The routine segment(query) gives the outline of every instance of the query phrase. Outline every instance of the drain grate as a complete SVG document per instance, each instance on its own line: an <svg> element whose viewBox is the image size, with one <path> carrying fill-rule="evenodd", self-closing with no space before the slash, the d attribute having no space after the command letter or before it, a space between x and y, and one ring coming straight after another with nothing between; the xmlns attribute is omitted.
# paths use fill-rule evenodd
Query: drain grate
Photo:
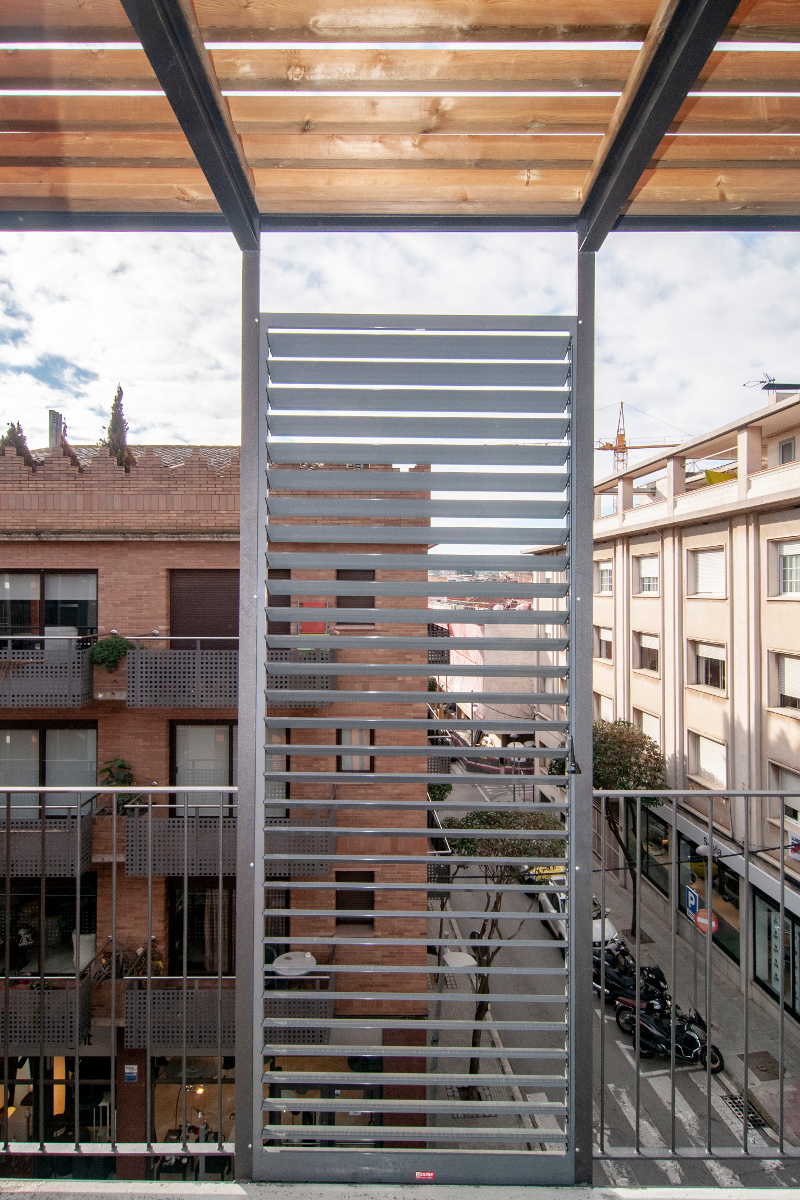
<svg viewBox="0 0 800 1200"><path fill-rule="evenodd" d="M737 1095L729 1095L723 1097L724 1102L741 1121L744 1116L744 1097ZM757 1129L764 1128L766 1123L762 1116L754 1109L752 1105L748 1105L748 1109L747 1124L749 1129Z"/></svg>

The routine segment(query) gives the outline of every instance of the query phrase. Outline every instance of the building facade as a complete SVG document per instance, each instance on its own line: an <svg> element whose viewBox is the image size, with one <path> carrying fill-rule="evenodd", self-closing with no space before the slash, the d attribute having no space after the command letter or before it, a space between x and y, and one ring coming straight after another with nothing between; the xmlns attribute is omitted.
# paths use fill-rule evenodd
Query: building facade
<svg viewBox="0 0 800 1200"><path fill-rule="evenodd" d="M696 847L714 843L713 908L720 925L714 939L730 971L743 964L744 843L751 852L753 943L749 958L759 997L777 997L776 955L783 944L786 961L784 998L788 1011L800 1020L800 852L800 660L800 395L777 394L759 411L600 482L596 487L594 538L594 642L593 683L595 720L631 720L659 744L667 762L668 787L690 791L678 804L681 855L679 900L684 912L686 883L705 896L704 880L698 876ZM645 818L643 871L654 887L646 893L655 903L669 891L669 872L665 864L666 810L656 810ZM781 934L778 914L782 807L785 843L786 925ZM707 791L727 788L744 792L781 791L784 797L736 796L714 800L710 829Z"/></svg>

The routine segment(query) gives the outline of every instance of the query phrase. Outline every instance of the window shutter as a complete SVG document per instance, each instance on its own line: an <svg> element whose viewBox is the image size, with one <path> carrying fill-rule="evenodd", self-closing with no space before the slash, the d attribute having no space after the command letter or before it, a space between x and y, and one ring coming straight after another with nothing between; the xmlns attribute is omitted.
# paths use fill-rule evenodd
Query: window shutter
<svg viewBox="0 0 800 1200"><path fill-rule="evenodd" d="M239 573L237 569L198 570L170 570L170 634L175 637L238 637ZM235 649L235 642L221 642L218 648ZM176 648L188 648L188 643L176 642Z"/></svg>
<svg viewBox="0 0 800 1200"><path fill-rule="evenodd" d="M800 541L795 541L793 542L781 543L779 552L782 557L788 557L800 555Z"/></svg>
<svg viewBox="0 0 800 1200"><path fill-rule="evenodd" d="M290 569L280 568L276 569L270 567L268 571L267 587L268 591L268 603L269 607L291 608L291 595L274 595L269 592L269 580L288 580L292 577ZM269 620L267 633L277 636L291 634L291 621Z"/></svg>
<svg viewBox="0 0 800 1200"><path fill-rule="evenodd" d="M600 720L608 722L613 722L614 718L614 706L612 698L600 695Z"/></svg>
<svg viewBox="0 0 800 1200"><path fill-rule="evenodd" d="M696 652L699 657L726 662L726 647L722 646L701 643L697 643Z"/></svg>
<svg viewBox="0 0 800 1200"><path fill-rule="evenodd" d="M722 787L726 786L727 780L727 748L725 744L716 742L698 735L697 744L697 774Z"/></svg>
<svg viewBox="0 0 800 1200"><path fill-rule="evenodd" d="M725 585L725 549L694 551L695 563L695 593L701 595L724 595L726 590Z"/></svg>
<svg viewBox="0 0 800 1200"><path fill-rule="evenodd" d="M658 556L643 556L638 559L640 581L642 578L658 578L659 568L659 561Z"/></svg>
<svg viewBox="0 0 800 1200"><path fill-rule="evenodd" d="M655 635L642 634L639 635L640 648L645 649L659 650L659 637Z"/></svg>
<svg viewBox="0 0 800 1200"><path fill-rule="evenodd" d="M783 655L778 655L779 679L779 691L781 695L800 699L800 658Z"/></svg>
<svg viewBox="0 0 800 1200"><path fill-rule="evenodd" d="M609 642L613 640L613 631L609 628L605 628L601 627L599 630L599 640L604 641L609 641Z"/></svg>
<svg viewBox="0 0 800 1200"><path fill-rule="evenodd" d="M642 731L660 745L660 718L644 712L641 712L641 725Z"/></svg>
<svg viewBox="0 0 800 1200"><path fill-rule="evenodd" d="M359 609L376 607L374 595L341 595L336 597L336 608L354 608ZM337 569L336 575L337 581L366 582L375 582L375 571L367 569Z"/></svg>
<svg viewBox="0 0 800 1200"><path fill-rule="evenodd" d="M779 765L777 773L778 775L778 789L783 793L789 795L800 795L800 773L793 771Z"/></svg>

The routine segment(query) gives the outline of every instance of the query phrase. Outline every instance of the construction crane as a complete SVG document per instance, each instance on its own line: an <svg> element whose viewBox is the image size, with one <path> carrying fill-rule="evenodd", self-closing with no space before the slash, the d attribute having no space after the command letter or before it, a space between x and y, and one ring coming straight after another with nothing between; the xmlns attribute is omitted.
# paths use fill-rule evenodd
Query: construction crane
<svg viewBox="0 0 800 1200"><path fill-rule="evenodd" d="M601 439L595 443L595 450L614 451L614 474L626 469L628 464L628 449L663 448L670 448L681 444L680 442L672 441L665 439L653 441L638 439L628 440L626 436L624 410L624 403L621 402L616 437L614 441L605 441Z"/></svg>

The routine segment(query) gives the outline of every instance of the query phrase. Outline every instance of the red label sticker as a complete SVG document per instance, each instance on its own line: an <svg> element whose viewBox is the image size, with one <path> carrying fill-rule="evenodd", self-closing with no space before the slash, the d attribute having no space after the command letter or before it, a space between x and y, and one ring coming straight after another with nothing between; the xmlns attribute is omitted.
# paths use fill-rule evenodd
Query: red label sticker
<svg viewBox="0 0 800 1200"><path fill-rule="evenodd" d="M431 1171L415 1171L415 1181L435 1181L435 1172Z"/></svg>

